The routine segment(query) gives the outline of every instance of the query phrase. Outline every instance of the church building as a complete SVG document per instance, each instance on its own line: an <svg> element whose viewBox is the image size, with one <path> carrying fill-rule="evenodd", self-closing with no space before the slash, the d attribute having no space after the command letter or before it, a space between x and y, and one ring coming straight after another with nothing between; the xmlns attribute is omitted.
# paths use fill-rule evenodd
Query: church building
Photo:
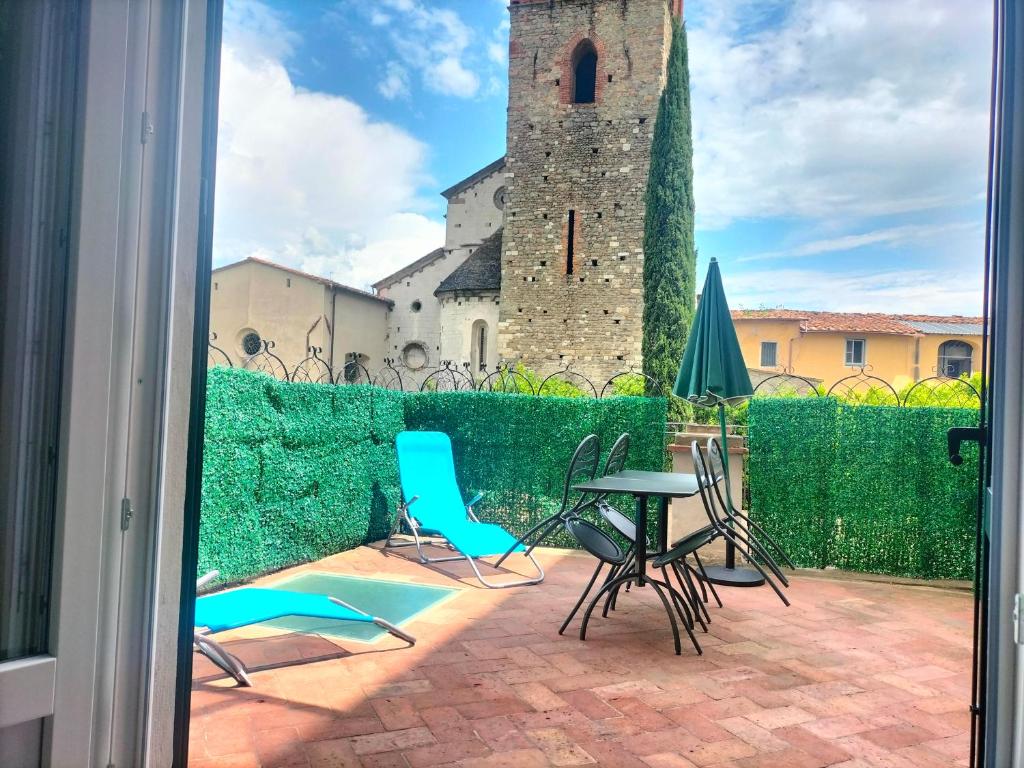
<svg viewBox="0 0 1024 768"><path fill-rule="evenodd" d="M374 284L376 294L394 304L388 315L387 352L409 369L428 368L447 360L479 370L499 362L520 363L543 374L568 366L598 382L640 363L643 304L643 236L646 188L655 118L665 81L673 14L681 13L681 0L510 0L509 97L506 155L443 192L448 201L446 245Z"/></svg>

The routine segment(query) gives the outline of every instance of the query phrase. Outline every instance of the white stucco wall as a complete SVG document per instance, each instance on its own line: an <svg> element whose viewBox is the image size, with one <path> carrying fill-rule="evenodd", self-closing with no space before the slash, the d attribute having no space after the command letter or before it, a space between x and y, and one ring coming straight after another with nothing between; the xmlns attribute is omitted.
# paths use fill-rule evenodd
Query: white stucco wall
<svg viewBox="0 0 1024 768"><path fill-rule="evenodd" d="M427 351L427 367L436 367L441 358L440 303L434 293L442 280L464 262L469 253L468 249L458 249L452 253L448 252L422 269L378 291L379 295L394 302L393 309L388 313L387 334L387 356L402 361L404 348L411 343L421 343ZM413 303L418 301L421 305L418 312L412 309Z"/></svg>
<svg viewBox="0 0 1024 768"><path fill-rule="evenodd" d="M486 345L486 363L488 370L492 371L497 360L497 327L499 311L498 292L476 293L468 295L454 294L446 294L440 305L440 335L441 357L455 362L460 366L465 362L474 361L472 345L474 341L471 331L475 322L479 320L487 324Z"/></svg>
<svg viewBox="0 0 1024 768"><path fill-rule="evenodd" d="M495 192L505 184L505 169L502 167L476 183L448 201L446 228L446 250L468 245L477 245L501 227L503 222L503 211L494 204Z"/></svg>

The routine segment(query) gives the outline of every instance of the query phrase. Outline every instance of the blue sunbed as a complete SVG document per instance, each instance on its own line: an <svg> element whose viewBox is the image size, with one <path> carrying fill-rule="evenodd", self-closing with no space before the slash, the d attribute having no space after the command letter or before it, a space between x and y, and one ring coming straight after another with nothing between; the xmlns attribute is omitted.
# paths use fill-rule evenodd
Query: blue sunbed
<svg viewBox="0 0 1024 768"><path fill-rule="evenodd" d="M531 553L501 526L480 522L471 509L483 496L479 493L467 504L463 499L457 484L450 438L445 433L406 431L397 435L396 444L403 501L399 506L394 526L384 546L389 547L415 546L423 564L466 559L483 585L490 588L501 588L534 584L544 580L544 571ZM510 552L524 552L537 571L537 576L498 584L488 582L480 573L476 561L480 558L503 555ZM452 556L430 558L424 555L422 543L438 543L460 554ZM399 533L411 536L411 541L394 539ZM422 536L436 540L424 542Z"/></svg>
<svg viewBox="0 0 1024 768"><path fill-rule="evenodd" d="M194 641L196 649L244 686L253 685L242 662L208 635L288 616L295 616L372 623L411 645L415 644L415 638L383 619L372 616L338 599L331 596L262 588L246 587L200 597L196 600ZM216 570L200 579L197 586L207 583L218 575Z"/></svg>

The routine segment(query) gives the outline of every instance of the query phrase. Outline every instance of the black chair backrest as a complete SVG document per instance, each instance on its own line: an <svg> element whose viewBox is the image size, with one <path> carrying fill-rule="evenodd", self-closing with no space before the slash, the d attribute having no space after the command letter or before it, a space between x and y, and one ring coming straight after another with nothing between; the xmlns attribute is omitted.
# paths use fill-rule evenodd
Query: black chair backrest
<svg viewBox="0 0 1024 768"><path fill-rule="evenodd" d="M636 527L635 522L615 508L603 501L598 501L597 506L598 510L601 515L616 532L631 542L635 542L636 538Z"/></svg>
<svg viewBox="0 0 1024 768"><path fill-rule="evenodd" d="M696 475L698 480L699 493L710 522L717 527L724 525L724 520L720 511L716 504L715 496L717 492L717 486L721 479L712 472L698 442L694 440L691 444L691 451Z"/></svg>
<svg viewBox="0 0 1024 768"><path fill-rule="evenodd" d="M730 480L728 470L724 461L719 440L714 437L710 437L707 442L707 459L709 468L718 481L715 485L715 493L722 509L731 517L734 513L731 492L728 486Z"/></svg>
<svg viewBox="0 0 1024 768"><path fill-rule="evenodd" d="M624 469L628 456L630 444L630 437L629 433L623 433L617 438L610 451L605 464L603 472L604 476L614 474Z"/></svg>
<svg viewBox="0 0 1024 768"><path fill-rule="evenodd" d="M625 554L615 541L600 529L582 518L572 518L565 521L565 528L582 547L591 554L604 562L612 564L621 564L625 558Z"/></svg>
<svg viewBox="0 0 1024 768"><path fill-rule="evenodd" d="M708 467L717 479L724 479L728 482L727 471L723 459L720 444L717 438L712 437L707 440L707 459Z"/></svg>
<svg viewBox="0 0 1024 768"><path fill-rule="evenodd" d="M580 483L590 481L596 476L600 455L600 441L597 435L591 434L584 438L577 447L570 462L566 475L560 514L565 514L577 511L593 503L592 494L575 492L573 486Z"/></svg>

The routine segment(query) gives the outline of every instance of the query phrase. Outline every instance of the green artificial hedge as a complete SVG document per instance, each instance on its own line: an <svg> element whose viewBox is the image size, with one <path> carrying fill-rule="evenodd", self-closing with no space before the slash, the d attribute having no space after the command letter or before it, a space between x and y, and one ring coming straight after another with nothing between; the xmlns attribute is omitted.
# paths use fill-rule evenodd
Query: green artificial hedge
<svg viewBox="0 0 1024 768"><path fill-rule="evenodd" d="M474 392L405 394L374 387L280 382L263 374L236 369L215 368L209 371L198 571L220 570L220 582L235 582L299 563L311 561L387 536L400 495L394 442L402 429L440 430L452 436L460 482L467 497L480 490L486 495L476 511L484 519L497 521L516 532L555 509L561 494L562 474L576 444L589 432L599 433L606 452L621 431L633 434L630 467L658 469L663 458L666 403L663 399L620 397L601 400Z"/></svg>
<svg viewBox="0 0 1024 768"><path fill-rule="evenodd" d="M318 559L386 535L398 495L398 478L393 446L395 435L404 428L404 403L401 393L365 386L341 386L279 382L266 375L235 369L216 368L209 371L199 552L200 573L217 568L221 581L232 582L302 562Z"/></svg>
<svg viewBox="0 0 1024 768"><path fill-rule="evenodd" d="M977 423L976 409L924 407L852 406L829 397L797 399L754 399L749 407L749 485L752 516L774 535L798 565L933 579L970 579L973 573L974 536L977 492L977 449L965 444L965 463L957 468L948 462L945 432L951 427Z"/></svg>

